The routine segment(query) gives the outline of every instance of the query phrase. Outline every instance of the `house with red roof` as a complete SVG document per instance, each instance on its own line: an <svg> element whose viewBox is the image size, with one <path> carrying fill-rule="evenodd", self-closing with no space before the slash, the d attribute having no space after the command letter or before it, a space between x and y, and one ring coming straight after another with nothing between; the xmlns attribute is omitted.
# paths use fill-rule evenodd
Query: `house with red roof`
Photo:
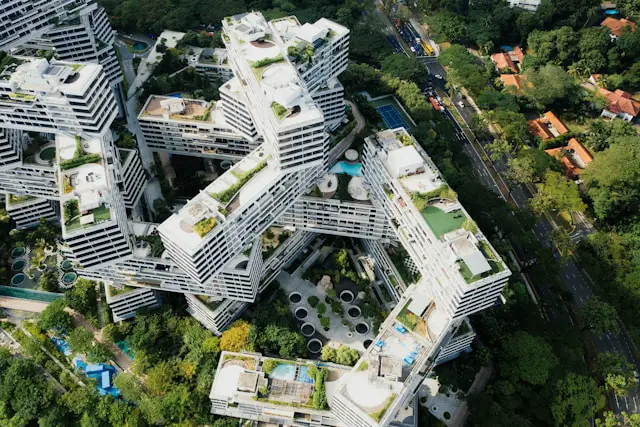
<svg viewBox="0 0 640 427"><path fill-rule="evenodd" d="M618 117L628 121L633 121L640 113L640 102L633 100L631 94L622 90L618 89L612 92L604 88L598 88L599 92L606 100L606 105L601 114L603 116L610 118Z"/></svg>
<svg viewBox="0 0 640 427"><path fill-rule="evenodd" d="M502 52L491 55L491 59L494 64L497 71L500 72L510 71L514 73L518 73L521 64L524 56L524 54L519 46L516 46L514 49L508 52Z"/></svg>
<svg viewBox="0 0 640 427"><path fill-rule="evenodd" d="M528 121L528 125L529 131L535 136L537 136L544 140L552 139L569 132L568 128L564 124L552 111L548 111L541 117L537 119Z"/></svg>
<svg viewBox="0 0 640 427"><path fill-rule="evenodd" d="M505 88L510 87L515 87L516 92L519 92L524 86L527 82L525 75L513 74L500 74L500 78Z"/></svg>
<svg viewBox="0 0 640 427"><path fill-rule="evenodd" d="M589 152L581 143L574 138L572 138L568 141L568 145L564 147L559 147L545 150L546 153L559 159L563 167L565 175L566 176L571 179L576 179L580 174L582 170L586 168L589 163L593 160L593 156Z"/></svg>
<svg viewBox="0 0 640 427"><path fill-rule="evenodd" d="M618 38L621 34L624 27L629 26L634 33L635 31L635 23L624 18L616 19L611 17L607 17L602 21L601 26L609 28L611 38L614 40Z"/></svg>

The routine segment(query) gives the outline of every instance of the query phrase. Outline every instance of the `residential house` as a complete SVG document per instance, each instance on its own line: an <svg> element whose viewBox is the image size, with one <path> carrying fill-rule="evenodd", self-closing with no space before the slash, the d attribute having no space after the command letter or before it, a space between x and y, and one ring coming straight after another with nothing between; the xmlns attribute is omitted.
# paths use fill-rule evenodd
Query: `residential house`
<svg viewBox="0 0 640 427"><path fill-rule="evenodd" d="M537 136L544 140L552 139L569 132L568 128L564 124L552 111L548 111L541 117L537 119L529 121L529 131L535 136Z"/></svg>
<svg viewBox="0 0 640 427"><path fill-rule="evenodd" d="M514 73L519 73L519 67L522 62L524 55L520 47L516 46L514 49L508 52L502 52L491 55L491 59L494 64L498 72L503 72L508 70Z"/></svg>
<svg viewBox="0 0 640 427"><path fill-rule="evenodd" d="M559 159L562 164L566 176L571 179L576 179L584 168L593 160L593 156L589 152L581 143L574 138L571 138L568 142L568 146L553 148L545 150L546 153Z"/></svg>
<svg viewBox="0 0 640 427"><path fill-rule="evenodd" d="M500 74L500 78L505 88L510 87L514 87L516 92L518 92L522 90L526 82L526 76L517 74Z"/></svg>
<svg viewBox="0 0 640 427"><path fill-rule="evenodd" d="M633 100L631 94L622 90L618 89L612 92L604 88L598 88L600 94L605 97L607 104L600 115L609 118L619 117L627 121L632 121L637 117L640 112L640 102Z"/></svg>
<svg viewBox="0 0 640 427"><path fill-rule="evenodd" d="M630 26L632 31L635 32L635 23L624 18L616 19L611 17L607 17L602 21L601 26L609 28L610 33L610 37L614 40L621 36L622 30L625 26Z"/></svg>

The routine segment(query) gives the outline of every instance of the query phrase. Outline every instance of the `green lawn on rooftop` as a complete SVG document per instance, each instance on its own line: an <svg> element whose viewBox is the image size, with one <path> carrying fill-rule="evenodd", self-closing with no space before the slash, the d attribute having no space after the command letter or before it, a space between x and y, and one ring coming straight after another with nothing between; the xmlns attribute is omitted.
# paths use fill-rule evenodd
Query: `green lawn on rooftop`
<svg viewBox="0 0 640 427"><path fill-rule="evenodd" d="M454 230L461 228L466 218L464 214L460 211L455 211L448 213L434 206L428 206L421 212L425 220L431 229L439 238L445 234Z"/></svg>

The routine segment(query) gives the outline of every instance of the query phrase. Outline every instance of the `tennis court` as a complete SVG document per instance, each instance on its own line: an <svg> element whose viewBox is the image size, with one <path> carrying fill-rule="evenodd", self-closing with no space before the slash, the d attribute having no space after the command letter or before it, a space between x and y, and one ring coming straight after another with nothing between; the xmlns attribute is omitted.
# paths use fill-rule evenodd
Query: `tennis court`
<svg viewBox="0 0 640 427"><path fill-rule="evenodd" d="M408 129L409 127L395 106L391 104L387 104L376 108L377 112L381 115L386 126L390 129L401 127Z"/></svg>

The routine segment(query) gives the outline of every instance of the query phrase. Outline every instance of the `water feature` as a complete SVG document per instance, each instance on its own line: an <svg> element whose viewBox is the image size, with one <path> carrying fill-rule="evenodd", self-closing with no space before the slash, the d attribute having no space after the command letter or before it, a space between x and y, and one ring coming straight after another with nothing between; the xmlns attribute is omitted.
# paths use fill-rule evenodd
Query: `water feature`
<svg viewBox="0 0 640 427"><path fill-rule="evenodd" d="M289 296L289 300L290 302L295 304L299 303L302 299L302 297L300 293L296 292L292 292Z"/></svg>
<svg viewBox="0 0 640 427"><path fill-rule="evenodd" d="M69 260L64 260L61 264L61 269L66 272L70 271L73 267L73 263Z"/></svg>
<svg viewBox="0 0 640 427"><path fill-rule="evenodd" d="M321 341L317 338L313 338L308 342L307 347L309 351L310 352L316 354L321 352L323 346Z"/></svg>
<svg viewBox="0 0 640 427"><path fill-rule="evenodd" d="M369 326L365 323L358 323L355 328L358 333L362 335L363 335L369 332Z"/></svg>
<svg viewBox="0 0 640 427"><path fill-rule="evenodd" d="M346 303L350 303L354 300L355 296L354 296L353 292L352 292L348 290L343 290L340 294L340 298L342 301Z"/></svg>
<svg viewBox="0 0 640 427"><path fill-rule="evenodd" d="M307 322L302 325L301 329L301 333L306 337L310 337L314 335L316 331L316 330L313 324Z"/></svg>
<svg viewBox="0 0 640 427"><path fill-rule="evenodd" d="M270 378L274 378L289 381L295 380L296 372L296 365L290 364L278 364L272 371L269 375Z"/></svg>
<svg viewBox="0 0 640 427"><path fill-rule="evenodd" d="M308 315L308 311L304 307L300 307L295 310L295 317L300 320L305 319Z"/></svg>
<svg viewBox="0 0 640 427"><path fill-rule="evenodd" d="M15 286L22 284L25 280L26 279L26 275L22 273L18 273L13 276L11 280L11 284Z"/></svg>
<svg viewBox="0 0 640 427"><path fill-rule="evenodd" d="M21 256L25 254L25 250L26 251L24 247L14 247L11 252L11 254L12 258L16 258Z"/></svg>
<svg viewBox="0 0 640 427"><path fill-rule="evenodd" d="M352 307L348 309L348 314L351 318L356 319L360 317L361 315L361 311L359 307L355 306Z"/></svg>
<svg viewBox="0 0 640 427"><path fill-rule="evenodd" d="M349 163L344 161L340 161L333 166L330 170L331 173L342 174L347 174L353 177L356 176L362 176L362 163Z"/></svg>
<svg viewBox="0 0 640 427"><path fill-rule="evenodd" d="M301 366L298 371L297 381L306 383L310 384L314 384L314 379L311 378L308 373L308 370L307 366Z"/></svg>
<svg viewBox="0 0 640 427"><path fill-rule="evenodd" d="M62 279L62 281L65 285L69 285L74 283L78 276L77 275L75 272L69 272L65 273Z"/></svg>
<svg viewBox="0 0 640 427"><path fill-rule="evenodd" d="M21 260L16 260L18 261L13 262L11 268L11 270L15 272L22 271L24 271L23 270L25 266L25 261Z"/></svg>

